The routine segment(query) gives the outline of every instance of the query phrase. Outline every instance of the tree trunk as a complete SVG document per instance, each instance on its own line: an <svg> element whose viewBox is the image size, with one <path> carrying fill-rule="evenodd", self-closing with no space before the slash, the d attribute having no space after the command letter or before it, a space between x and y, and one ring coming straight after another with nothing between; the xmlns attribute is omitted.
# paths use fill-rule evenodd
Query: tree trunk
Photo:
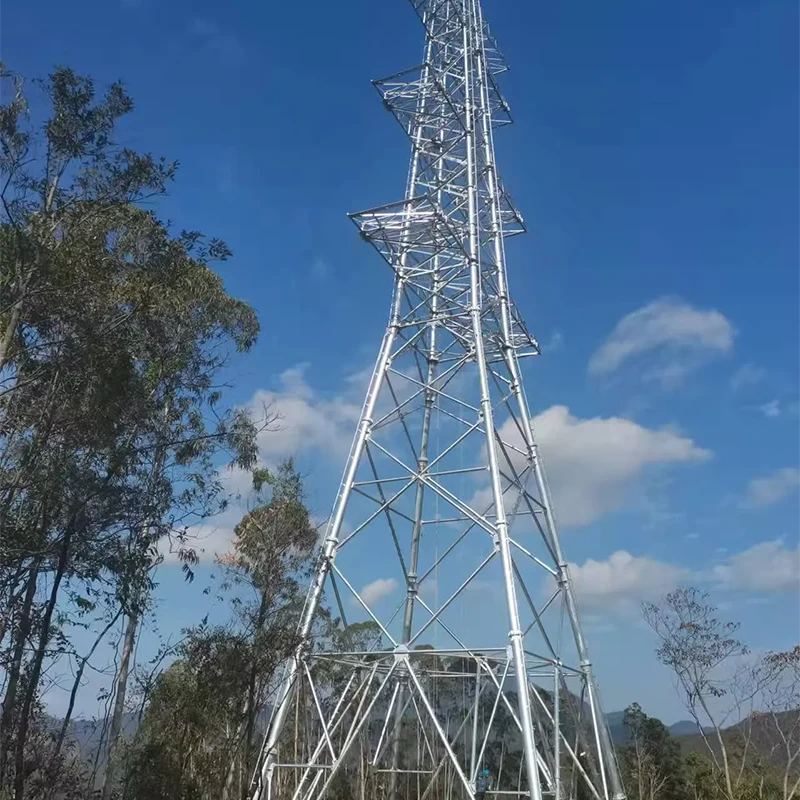
<svg viewBox="0 0 800 800"><path fill-rule="evenodd" d="M106 754L106 767L101 796L102 800L109 800L114 783L116 768L115 758L121 731L127 691L127 685L136 639L137 628L145 605L147 568L143 574L134 576L130 590L133 600L126 615L127 622L120 661L120 668L115 690L115 699ZM163 471L166 455L166 447L162 444L158 449L149 480L149 492L153 492L157 480ZM153 520L151 518L143 529L139 530L134 543L138 547L147 537ZM173 402L169 398L164 405L164 421L168 420Z"/></svg>
<svg viewBox="0 0 800 800"><path fill-rule="evenodd" d="M258 666L255 653L254 652L250 672L244 718L246 723L243 757L246 768L250 774L254 768L253 759L253 737L255 725L255 721L258 711L256 700L256 690ZM269 603L267 594L263 592L261 598L257 620L253 638L254 649L263 629L266 619Z"/></svg>
<svg viewBox="0 0 800 800"><path fill-rule="evenodd" d="M14 800L23 800L25 780L24 764L25 760L25 751L32 707L40 679L42 665L50 636L50 628L61 582L66 570L71 541L74 531L74 518L66 529L59 554L57 566L50 594L43 618L39 640L32 667L19 720L15 757Z"/></svg>
<svg viewBox="0 0 800 800"><path fill-rule="evenodd" d="M636 765L638 788L638 796L639 800L642 800L644 789L643 784L644 780L643 767L643 761L638 734L635 743Z"/></svg>
<svg viewBox="0 0 800 800"><path fill-rule="evenodd" d="M32 626L32 617L31 613L36 592L40 562L38 558L32 565L29 576L14 645L11 664L8 672L6 692L3 702L0 720L0 786L2 786L6 777L15 717L15 709L23 656L25 648Z"/></svg>
<svg viewBox="0 0 800 800"><path fill-rule="evenodd" d="M17 568L13 577L8 580L7 587L4 591L8 593L8 598L5 604L5 608L0 614L0 648L4 641L13 617L13 611L20 599L24 591L17 591L20 580L24 572L24 568L20 564Z"/></svg>
<svg viewBox="0 0 800 800"><path fill-rule="evenodd" d="M728 800L737 800L734 794L729 761L727 751L720 728L715 721L702 695L698 694L698 699L708 719L712 722L717 740L719 744L723 763L723 772Z"/></svg>
<svg viewBox="0 0 800 800"><path fill-rule="evenodd" d="M8 364L10 353L14 338L21 315L22 307L21 300L16 302L12 308L11 314L6 327L0 339L0 374L7 364Z"/></svg>
<svg viewBox="0 0 800 800"><path fill-rule="evenodd" d="M96 638L88 654L81 659L74 679L67 711L64 717L55 745L53 754L51 758L50 767L52 787L55 791L55 771L57 767L57 763L66 735L74 708L76 698L85 668L102 640L121 615L121 610L117 613Z"/></svg>
<svg viewBox="0 0 800 800"><path fill-rule="evenodd" d="M256 673L255 665L251 673L247 698L245 706L245 726L244 756L248 771L252 768L253 733L254 733L255 718L257 711L255 699Z"/></svg>
<svg viewBox="0 0 800 800"><path fill-rule="evenodd" d="M249 715L250 698L249 695L245 702L242 715L236 727L233 737L233 747L224 785L223 790L222 800L229 800L232 790L234 781L237 771L241 771L243 765L249 772L249 748L246 744L244 748L244 753L242 753L243 739L245 732L246 722Z"/></svg>
<svg viewBox="0 0 800 800"><path fill-rule="evenodd" d="M122 720L124 712L128 680L139 617L138 611L135 606L131 614L126 615L127 622L120 661L120 666L115 691L115 700L110 727L106 756L105 772L101 796L102 800L109 800L113 788L116 775L116 753L122 727Z"/></svg>

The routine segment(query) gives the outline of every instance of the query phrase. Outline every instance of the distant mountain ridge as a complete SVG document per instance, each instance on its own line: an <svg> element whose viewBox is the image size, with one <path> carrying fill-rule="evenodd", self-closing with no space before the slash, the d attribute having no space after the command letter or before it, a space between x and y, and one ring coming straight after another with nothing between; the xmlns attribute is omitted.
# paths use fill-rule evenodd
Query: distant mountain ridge
<svg viewBox="0 0 800 800"><path fill-rule="evenodd" d="M607 718L612 740L617 745L623 745L627 743L628 739L628 731L624 723L624 719L625 711L615 711L607 714ZM683 737L698 734L698 729L696 723L690 720L681 720L671 725L665 727L672 737Z"/></svg>
<svg viewBox="0 0 800 800"><path fill-rule="evenodd" d="M73 740L84 757L93 757L104 733L102 720L79 719L71 720L67 735ZM607 714L607 718L612 740L617 745L627 744L628 732L624 722L625 711L615 711ZM690 720L681 720L666 727L671 736L678 737L690 737L698 734L697 724ZM132 738L138 726L138 714L132 713L124 713L123 718L122 731L125 738ZM52 717L52 724L54 729L60 727L61 721Z"/></svg>
<svg viewBox="0 0 800 800"><path fill-rule="evenodd" d="M93 761L101 744L107 733L103 720L77 718L71 720L67 728L67 739L71 741L84 760ZM139 722L139 714L131 712L125 712L122 718L122 735L127 739L131 739L137 730ZM62 719L48 715L47 721L48 725L54 732L60 730L62 723ZM102 765L103 760L101 755L100 764Z"/></svg>

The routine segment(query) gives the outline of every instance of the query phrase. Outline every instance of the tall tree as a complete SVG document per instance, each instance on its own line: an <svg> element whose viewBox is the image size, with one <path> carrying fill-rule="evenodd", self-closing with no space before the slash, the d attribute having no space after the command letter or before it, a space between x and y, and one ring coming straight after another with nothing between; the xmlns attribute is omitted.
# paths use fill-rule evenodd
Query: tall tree
<svg viewBox="0 0 800 800"><path fill-rule="evenodd" d="M240 719L233 740L235 752L226 781L225 797L231 797L237 773L249 774L254 767L253 740L258 712L263 706L263 697L277 668L297 646L296 629L304 595L303 590L318 536L305 505L302 481L291 460L281 464L274 475L256 475L256 482L263 477L271 490L270 498L247 513L235 529L232 551L219 559L231 587L240 593L233 599L237 625L251 646L251 659L247 669L247 682Z"/></svg>
<svg viewBox="0 0 800 800"><path fill-rule="evenodd" d="M755 667L755 681L760 688L759 697L759 709L749 722L753 729L753 744L764 764L774 769L779 776L783 800L794 800L800 793L800 645L784 652L768 652Z"/></svg>
<svg viewBox="0 0 800 800"><path fill-rule="evenodd" d="M140 726L127 753L123 797L135 800L219 800L231 755L228 743L231 729L239 718L241 696L247 684L249 646L243 637L225 628L202 625L190 631L177 660L158 677Z"/></svg>
<svg viewBox="0 0 800 800"><path fill-rule="evenodd" d="M280 465L273 475L259 469L254 475L254 485L262 502L246 513L234 530L231 552L219 559L225 578L223 588L228 594L232 615L226 626L211 628L203 625L191 631L180 651L178 660L157 680L128 758L125 785L126 797L229 798L246 795L254 764L254 743L278 666L298 646L297 625L303 601L305 583L318 536L304 503L301 478L290 461Z"/></svg>
<svg viewBox="0 0 800 800"><path fill-rule="evenodd" d="M677 741L673 739L661 721L647 716L638 704L634 703L625 710L623 721L628 733L628 740L621 753L621 760L626 777L628 796L637 800L683 800L686 791L680 747Z"/></svg>
<svg viewBox="0 0 800 800"><path fill-rule="evenodd" d="M747 646L737 638L738 623L717 619L717 610L706 593L693 588L681 588L666 596L661 604L646 604L643 609L645 619L660 639L660 645L656 652L658 659L674 673L682 701L695 723L713 770L719 777L720 789L727 800L739 800L753 779L766 774L767 766L758 759L753 745L758 706L762 699L768 673L754 665Z"/></svg>
<svg viewBox="0 0 800 800"><path fill-rule="evenodd" d="M36 86L43 95L46 118L38 122L28 110L20 79L3 70L1 80L11 84L10 102L0 108L0 603L0 657L7 677L0 719L0 785L11 783L16 800L25 796L27 741L46 663L73 652L67 635L72 611L94 606L101 595L113 598L127 620L126 651L131 651L160 540L176 527L215 511L224 500L216 456L223 448L240 467L253 467L257 428L246 413L221 410L215 381L231 350L249 350L259 329L251 307L228 296L209 264L230 254L224 244L189 231L176 236L140 203L164 192L177 166L118 146L113 137L118 119L132 109L132 102L118 83L97 99L93 82L62 67ZM122 674L117 682L118 707L124 705L125 683Z"/></svg>

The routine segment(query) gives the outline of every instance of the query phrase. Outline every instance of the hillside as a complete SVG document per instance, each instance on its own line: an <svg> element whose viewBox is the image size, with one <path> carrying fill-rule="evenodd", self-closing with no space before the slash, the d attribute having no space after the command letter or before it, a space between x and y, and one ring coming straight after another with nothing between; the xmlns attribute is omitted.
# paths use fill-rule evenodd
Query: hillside
<svg viewBox="0 0 800 800"><path fill-rule="evenodd" d="M778 768L783 768L787 758L787 748L783 739L783 735L796 752L800 745L800 709L771 715L757 713L743 721L723 730L723 741L729 753L736 754L741 753L749 736L748 759L761 759ZM684 753L698 752L707 754L708 748L699 732L677 737ZM715 736L708 736L708 741L715 753L719 755L719 744Z"/></svg>
<svg viewBox="0 0 800 800"><path fill-rule="evenodd" d="M86 763L93 764L97 758L101 745L104 741L106 733L103 720L98 720L78 718L71 721L67 729L67 739L71 743L75 753ZM135 734L138 724L138 714L129 712L122 715L122 734L124 738L129 739ZM61 719L50 716L47 723L53 732L60 730L62 723ZM102 774L104 770L104 753L101 753L98 762L98 774Z"/></svg>
<svg viewBox="0 0 800 800"><path fill-rule="evenodd" d="M757 715L753 718L749 753L752 758L761 758L778 768L782 767L786 760L786 750L776 724L798 748L800 744L800 710L781 713L774 718L766 715ZM104 734L102 721L77 719L70 724L69 735L84 760L93 762ZM681 720L667 727L668 732L680 743L684 755L694 752L705 754L708 748L693 721ZM723 739L730 753L740 752L751 721L746 720L723 730ZM614 711L607 715L612 740L617 747L624 746L628 739L628 733L623 721L625 711ZM126 713L123 718L123 735L129 739L135 734L139 717L133 713ZM708 735L708 740L718 755L719 751L716 736ZM60 720L52 719L53 729L60 727ZM712 734L712 729L705 729L708 734ZM100 761L100 774L104 770Z"/></svg>
<svg viewBox="0 0 800 800"><path fill-rule="evenodd" d="M612 739L616 746L624 745L628 739L628 731L624 724L624 711L615 711L607 714L607 718ZM681 720L671 725L666 726L670 735L677 738L689 736L696 734L702 746L702 739L697 732L697 726L692 720Z"/></svg>

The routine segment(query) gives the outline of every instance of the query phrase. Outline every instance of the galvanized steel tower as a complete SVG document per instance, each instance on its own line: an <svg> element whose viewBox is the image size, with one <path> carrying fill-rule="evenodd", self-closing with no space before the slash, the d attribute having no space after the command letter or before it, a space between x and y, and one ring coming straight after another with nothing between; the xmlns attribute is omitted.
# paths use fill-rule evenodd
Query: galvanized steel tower
<svg viewBox="0 0 800 800"><path fill-rule="evenodd" d="M424 60L419 66L375 82L384 104L410 138L412 153L404 200L350 215L364 237L391 267L395 284L388 321L300 624L302 641L280 684L252 788L253 800L316 800L340 789L344 774L357 774L363 798L475 798L476 782L502 741L499 770L493 763L494 791L503 796L571 798L577 795L607 800L624 796L584 637L521 378L520 362L540 353L510 296L506 269L505 240L524 231L523 221L498 175L493 132L512 121L496 80L507 67L483 18L479 0L411 0L425 30ZM358 619L371 623L319 644L314 635L323 599L345 623ZM502 755L515 747L520 767L504 781Z"/></svg>

